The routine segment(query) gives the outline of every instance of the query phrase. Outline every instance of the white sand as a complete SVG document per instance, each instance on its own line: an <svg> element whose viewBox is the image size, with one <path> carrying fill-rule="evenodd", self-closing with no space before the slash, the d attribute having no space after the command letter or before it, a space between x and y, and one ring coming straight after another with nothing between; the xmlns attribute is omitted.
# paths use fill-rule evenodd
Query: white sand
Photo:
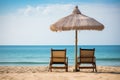
<svg viewBox="0 0 120 80"><path fill-rule="evenodd" d="M0 66L0 80L120 80L120 67L113 67L107 66L109 67L102 66L98 66L97 68L98 72L92 72L92 70L86 70L84 69L79 72L73 72L74 67L69 67L69 71L67 72L64 71L66 70L53 70L53 72L48 72L48 67L37 67L23 66L25 67L20 66L14 67L16 66Z"/></svg>

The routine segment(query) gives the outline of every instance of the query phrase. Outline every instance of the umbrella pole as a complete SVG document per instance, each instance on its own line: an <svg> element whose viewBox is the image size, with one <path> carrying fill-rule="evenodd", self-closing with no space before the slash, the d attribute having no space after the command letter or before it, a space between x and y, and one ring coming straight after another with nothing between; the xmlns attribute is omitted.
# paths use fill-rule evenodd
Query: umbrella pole
<svg viewBox="0 0 120 80"><path fill-rule="evenodd" d="M78 32L79 31L75 30L75 72L77 72L77 54L78 46L77 48L78 40L77 42L78 38Z"/></svg>

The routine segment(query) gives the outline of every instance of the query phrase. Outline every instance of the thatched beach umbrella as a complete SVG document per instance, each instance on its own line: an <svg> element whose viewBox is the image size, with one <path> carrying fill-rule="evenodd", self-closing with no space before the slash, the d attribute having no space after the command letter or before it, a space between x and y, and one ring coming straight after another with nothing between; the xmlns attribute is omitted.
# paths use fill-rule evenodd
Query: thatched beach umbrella
<svg viewBox="0 0 120 80"><path fill-rule="evenodd" d="M75 71L77 71L77 44L78 42L77 43L78 37L77 36L78 32L76 31L81 30L99 30L99 31L104 29L104 25L100 23L94 19L87 16L83 14L79 11L78 7L77 5L73 11L73 13L61 19L55 23L50 26L50 29L53 31L62 31L71 30L75 30Z"/></svg>

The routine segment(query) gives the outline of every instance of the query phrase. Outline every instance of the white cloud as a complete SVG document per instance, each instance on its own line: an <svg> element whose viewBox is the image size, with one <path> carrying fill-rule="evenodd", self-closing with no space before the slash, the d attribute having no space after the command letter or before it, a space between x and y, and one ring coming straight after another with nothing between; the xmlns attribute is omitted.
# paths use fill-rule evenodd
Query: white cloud
<svg viewBox="0 0 120 80"><path fill-rule="evenodd" d="M44 44L74 44L74 31L60 32L53 32L49 30L50 25L59 19L72 13L72 11L75 5L69 4L51 4L49 5L45 5L31 6L29 5L24 8L18 9L16 13L11 13L10 15L0 16L0 44L39 44L37 45ZM105 29L101 32L95 31L80 31L79 34L79 44L120 44L119 37L120 37L119 33L120 27L119 28L120 14L119 16L120 11L120 7L113 5L94 4L81 4L79 5L78 5L81 12L86 15L94 18L99 21L105 25Z"/></svg>
<svg viewBox="0 0 120 80"><path fill-rule="evenodd" d="M65 5L64 3L64 5L56 4L54 5L45 5L39 6L41 5L35 6L31 6L29 5L24 8L20 9L18 9L17 13L15 15L17 14L18 15L31 16L35 16L44 15L48 15L52 14L50 15L56 14L57 15L61 15L61 12L63 14L70 12L71 8L73 8L73 5L69 4ZM64 10L64 13L63 12Z"/></svg>

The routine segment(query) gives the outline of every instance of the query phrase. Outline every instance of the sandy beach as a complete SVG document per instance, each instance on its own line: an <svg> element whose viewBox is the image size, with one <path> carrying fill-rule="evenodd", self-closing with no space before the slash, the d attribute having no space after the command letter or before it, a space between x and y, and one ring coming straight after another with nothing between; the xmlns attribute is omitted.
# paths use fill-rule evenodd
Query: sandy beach
<svg viewBox="0 0 120 80"><path fill-rule="evenodd" d="M70 66L69 67L69 71L67 72L64 71L66 70L59 70L57 69L52 71L54 72L49 72L48 70L48 66L0 66L0 80L81 80L79 79L84 80L119 80L120 78L120 67L116 67L104 66L97 66L97 68L98 72L92 72L92 70L86 70L84 69L79 72L73 72L74 67Z"/></svg>

